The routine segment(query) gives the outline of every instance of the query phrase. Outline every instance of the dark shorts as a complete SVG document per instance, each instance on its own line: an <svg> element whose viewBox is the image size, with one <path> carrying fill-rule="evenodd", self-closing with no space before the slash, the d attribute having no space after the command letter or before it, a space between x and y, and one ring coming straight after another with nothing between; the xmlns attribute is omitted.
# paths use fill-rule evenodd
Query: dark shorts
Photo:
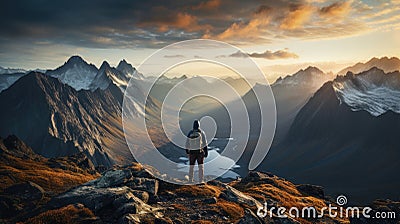
<svg viewBox="0 0 400 224"><path fill-rule="evenodd" d="M189 164L191 165L195 165L196 161L197 161L198 164L203 164L204 162L204 153L202 152L198 152L200 153L190 153L189 156Z"/></svg>

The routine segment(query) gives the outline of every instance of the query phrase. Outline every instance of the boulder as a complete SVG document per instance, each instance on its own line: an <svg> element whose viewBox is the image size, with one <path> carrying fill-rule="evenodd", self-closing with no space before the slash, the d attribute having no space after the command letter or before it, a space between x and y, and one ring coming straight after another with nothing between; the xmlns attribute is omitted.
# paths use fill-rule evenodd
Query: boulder
<svg viewBox="0 0 400 224"><path fill-rule="evenodd" d="M84 205L90 209L95 212L107 207L112 206L115 208L120 208L126 204L133 203L135 204L135 211L138 213L142 213L151 212L157 210L157 209L150 206L134 195L134 191L130 188L126 186L122 187L108 188L97 188L93 186L80 186L54 198L50 201L50 206L55 207L61 207L70 204L80 203Z"/></svg>
<svg viewBox="0 0 400 224"><path fill-rule="evenodd" d="M247 208L246 207L244 216L236 223L239 224L260 224L264 223L254 212Z"/></svg>
<svg viewBox="0 0 400 224"><path fill-rule="evenodd" d="M247 195L246 195L238 190L226 184L225 189L220 195L220 197L226 200L234 202L240 204L250 206L262 207L262 204L252 197Z"/></svg>
<svg viewBox="0 0 400 224"><path fill-rule="evenodd" d="M159 184L158 180L154 179L146 178L133 178L130 182L126 183L126 185L135 190L139 190L148 192L150 195L151 196L157 196L159 185Z"/></svg>
<svg viewBox="0 0 400 224"><path fill-rule="evenodd" d="M130 170L128 169L121 170L119 169L114 169L106 172L99 178L95 180L91 181L84 185L93 186L95 186L99 188L114 187L119 186L127 182L132 178L132 174Z"/></svg>

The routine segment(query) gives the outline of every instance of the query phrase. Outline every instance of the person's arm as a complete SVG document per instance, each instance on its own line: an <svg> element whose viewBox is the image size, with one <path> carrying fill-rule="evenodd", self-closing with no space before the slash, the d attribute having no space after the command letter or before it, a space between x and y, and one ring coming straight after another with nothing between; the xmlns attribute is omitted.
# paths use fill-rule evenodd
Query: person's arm
<svg viewBox="0 0 400 224"><path fill-rule="evenodd" d="M187 136L186 142L185 146L186 154L189 154L189 149L188 151L189 147L189 136L190 136L192 131L190 131Z"/></svg>
<svg viewBox="0 0 400 224"><path fill-rule="evenodd" d="M202 139L203 139L202 144L202 146L201 146L204 152L204 156L207 157L208 155L208 148L207 144L208 145L205 133L203 132L205 131L201 131Z"/></svg>

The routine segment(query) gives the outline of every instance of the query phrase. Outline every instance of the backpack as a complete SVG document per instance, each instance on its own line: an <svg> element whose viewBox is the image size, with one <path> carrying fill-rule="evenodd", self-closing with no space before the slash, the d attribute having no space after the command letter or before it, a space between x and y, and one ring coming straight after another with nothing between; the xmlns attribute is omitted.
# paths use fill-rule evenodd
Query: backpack
<svg viewBox="0 0 400 224"><path fill-rule="evenodd" d="M199 130L192 130L188 137L189 139L189 150L202 150L201 147L203 145L203 141L201 131Z"/></svg>

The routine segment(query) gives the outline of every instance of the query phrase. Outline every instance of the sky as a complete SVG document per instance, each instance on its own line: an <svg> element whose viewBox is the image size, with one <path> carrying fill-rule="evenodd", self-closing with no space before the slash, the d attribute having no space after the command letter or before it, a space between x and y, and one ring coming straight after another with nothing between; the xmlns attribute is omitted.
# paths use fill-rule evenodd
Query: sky
<svg viewBox="0 0 400 224"><path fill-rule="evenodd" d="M400 0L352 0L348 1L330 0L246 0L192 0L178 1L156 0L136 1L114 0L57 1L47 0L34 1L26 0L15 1L7 0L0 2L0 12L2 16L0 23L0 66L5 67L32 69L56 68L62 64L72 55L78 55L99 67L104 60L115 66L122 58L136 66L158 49L178 41L201 38L223 41L238 47L243 51L224 55L240 62L243 53L252 57L268 77L272 79L311 65L316 66L327 72L331 71L336 72L345 67L360 61L364 62L373 57L400 57Z"/></svg>

